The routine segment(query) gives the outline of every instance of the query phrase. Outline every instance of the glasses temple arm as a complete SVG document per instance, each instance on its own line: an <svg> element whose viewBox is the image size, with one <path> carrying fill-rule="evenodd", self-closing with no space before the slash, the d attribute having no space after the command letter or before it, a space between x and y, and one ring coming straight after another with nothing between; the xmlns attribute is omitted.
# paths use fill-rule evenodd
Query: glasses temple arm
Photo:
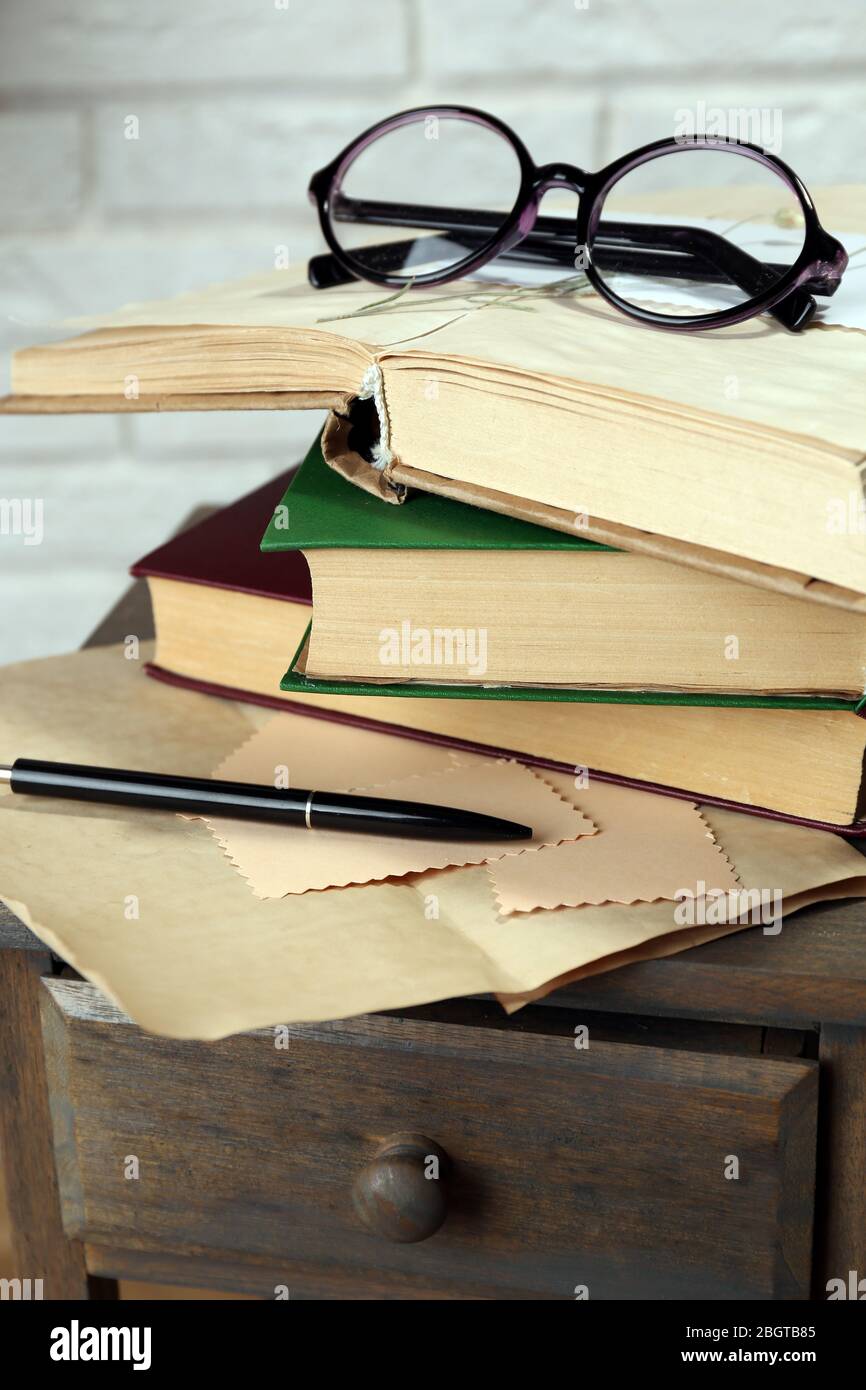
<svg viewBox="0 0 866 1390"><path fill-rule="evenodd" d="M593 259L597 259L599 235L609 252L613 242L636 249L691 253L723 272L725 278L756 294L789 266L762 263L712 230L683 225L628 222L605 219L599 223L593 242ZM473 233L485 241L501 227L501 214L487 210L457 209L423 205L408 205L387 201L349 198L338 192L333 199L332 212L333 220L462 234ZM566 240L573 244L573 223L564 218L540 215L523 243L539 248L544 244ZM830 296L838 286L840 275L831 269L828 274L811 278L803 287L814 293Z"/></svg>
<svg viewBox="0 0 866 1390"><path fill-rule="evenodd" d="M693 253L658 253L634 247L624 252L621 248L612 256L595 241L593 251L594 263L602 269L624 271L631 274L653 276L657 279L718 283L722 277L717 269L703 262ZM428 252L441 237L425 237L363 246L368 268L386 274L406 271L408 257L416 247L424 247ZM507 263L521 263L538 267L548 265L575 271L574 261L570 248L553 246L549 241L531 245L531 234L516 246L498 255L495 259ZM816 308L814 299L804 289L796 289L767 312L785 327L794 330L805 327L813 316ZM307 265L309 283L315 289L327 289L355 282L359 277L347 270L333 254L327 253L310 258ZM446 236L445 245L452 247L456 242L469 251L476 249L487 239L462 233ZM739 278L726 275L723 281L738 283L753 298L760 288L740 283ZM787 268L780 266L763 268L776 271L770 284ZM406 273L407 284L411 277Z"/></svg>
<svg viewBox="0 0 866 1390"><path fill-rule="evenodd" d="M407 258L417 246L429 253L436 249L437 241L452 249L456 243L468 252L484 244L480 238L462 234L439 237L412 238L401 241L365 245L362 249L367 268L387 273L407 270ZM718 272L691 254L663 253L635 248L629 256L630 268L634 273L673 279L694 280L718 280ZM514 247L496 256L497 261L543 266L549 265L575 271L573 251L568 246L547 241L534 242L531 234ZM326 288L353 282L357 277L344 268L333 254L323 254L311 258L308 263L309 281L316 288ZM594 259L603 266L610 259L605 251Z"/></svg>

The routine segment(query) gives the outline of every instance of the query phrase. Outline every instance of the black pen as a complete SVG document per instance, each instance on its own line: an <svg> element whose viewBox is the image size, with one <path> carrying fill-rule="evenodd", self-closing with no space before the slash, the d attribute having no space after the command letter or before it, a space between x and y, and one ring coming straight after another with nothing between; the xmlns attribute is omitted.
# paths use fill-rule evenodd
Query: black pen
<svg viewBox="0 0 866 1390"><path fill-rule="evenodd" d="M463 841L531 838L533 831L526 825L453 807L345 793L303 789L281 789L269 786L18 758L11 766L0 764L0 783L8 782L13 792L69 799L272 822L315 829L345 830L403 837Z"/></svg>

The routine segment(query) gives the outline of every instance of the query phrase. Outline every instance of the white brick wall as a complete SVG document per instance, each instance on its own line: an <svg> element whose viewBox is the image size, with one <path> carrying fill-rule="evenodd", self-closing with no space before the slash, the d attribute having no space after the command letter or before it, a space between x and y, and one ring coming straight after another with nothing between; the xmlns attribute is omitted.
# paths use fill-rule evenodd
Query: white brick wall
<svg viewBox="0 0 866 1390"><path fill-rule="evenodd" d="M691 4L686 0L527 0L498 0L467 5L463 0L421 0L419 46L427 71L452 82L517 80L559 81L577 78L622 84L624 80L650 78L663 81L670 75L693 74L708 99L717 81L746 70L756 75L813 65L844 65L854 78L866 52L866 29L859 0L838 0L829 8L807 0L726 0L723 5Z"/></svg>
<svg viewBox="0 0 866 1390"><path fill-rule="evenodd" d="M3 205L11 214L11 224L20 230L53 232L73 225L82 207L82 180L83 148L81 120L77 112L46 113L27 111L0 114L0 167L4 172Z"/></svg>
<svg viewBox="0 0 866 1390"><path fill-rule="evenodd" d="M319 243L305 191L308 175L369 122L402 107L440 99L484 106L514 124L538 160L561 158L595 168L625 149L671 132L677 109L697 105L778 110L783 119L783 153L809 183L866 181L866 112L862 81L866 36L862 0L838 0L828 9L808 0L730 0L722 7L672 0L367 0L147 0L11 0L0 8L0 349L6 390L8 354L15 346L63 335L57 321L271 267L278 243L302 261ZM198 500L228 500L284 467L312 438L319 416L267 413L0 420L0 496L44 499L44 544L25 548L22 537L0 535L0 661L75 647L121 589L127 565L166 534ZM130 115L138 119L138 140L125 138Z"/></svg>

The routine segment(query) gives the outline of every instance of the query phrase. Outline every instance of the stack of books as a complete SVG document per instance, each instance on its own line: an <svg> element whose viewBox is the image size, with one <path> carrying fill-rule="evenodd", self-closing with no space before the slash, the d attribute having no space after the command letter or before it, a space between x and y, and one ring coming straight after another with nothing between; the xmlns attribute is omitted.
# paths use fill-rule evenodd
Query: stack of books
<svg viewBox="0 0 866 1390"><path fill-rule="evenodd" d="M316 443L301 468L274 480L170 541L133 567L150 585L158 632L152 676L217 694L393 730L475 751L494 751L562 770L587 768L610 779L849 828L861 815L866 724L861 684L866 654L866 616L605 546L422 493L393 511L328 468Z"/></svg>
<svg viewBox="0 0 866 1390"><path fill-rule="evenodd" d="M570 311L542 295L522 314L501 301L410 291L390 305L362 284L319 293L281 271L235 285L123 311L74 339L17 353L9 410L329 407L329 423L300 468L253 492L143 559L134 569L151 587L158 633L152 676L212 692L524 760L834 829L866 833L866 420L862 407L866 335L816 329L794 336L767 324L691 338L640 329L600 307Z"/></svg>

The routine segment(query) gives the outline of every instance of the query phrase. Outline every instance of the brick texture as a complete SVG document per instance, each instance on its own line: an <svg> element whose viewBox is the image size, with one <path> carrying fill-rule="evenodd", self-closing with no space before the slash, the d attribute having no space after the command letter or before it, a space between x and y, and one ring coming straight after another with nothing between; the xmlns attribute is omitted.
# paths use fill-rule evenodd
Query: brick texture
<svg viewBox="0 0 866 1390"><path fill-rule="evenodd" d="M727 0L723 6L693 5L684 0L552 0L506 0L468 5L462 0L420 0L420 50L425 69L441 79L521 80L527 78L567 80L576 76L610 80L620 74L652 75L661 81L671 74L693 73L707 101L712 99L714 82L721 74L778 67L780 71L811 63L843 66L854 74L866 55L866 32L859 0L840 0L828 11L808 0L788 0L783 6L744 0Z"/></svg>
<svg viewBox="0 0 866 1390"><path fill-rule="evenodd" d="M351 80L370 84L402 77L406 61L407 11L401 0L376 0L370 7L344 0L186 0L148 0L144 4L120 0L29 0L0 9L0 51L5 55L0 80L6 89L33 87L90 92L99 85L121 89L140 85L162 90L166 84L279 84L290 104L294 85L319 86L328 55L346 55Z"/></svg>
<svg viewBox="0 0 866 1390"><path fill-rule="evenodd" d="M80 120L75 112L42 113L14 112L0 115L0 167L2 171L4 219L6 226L28 231L53 230L71 225L81 209L82 193L82 156Z"/></svg>

